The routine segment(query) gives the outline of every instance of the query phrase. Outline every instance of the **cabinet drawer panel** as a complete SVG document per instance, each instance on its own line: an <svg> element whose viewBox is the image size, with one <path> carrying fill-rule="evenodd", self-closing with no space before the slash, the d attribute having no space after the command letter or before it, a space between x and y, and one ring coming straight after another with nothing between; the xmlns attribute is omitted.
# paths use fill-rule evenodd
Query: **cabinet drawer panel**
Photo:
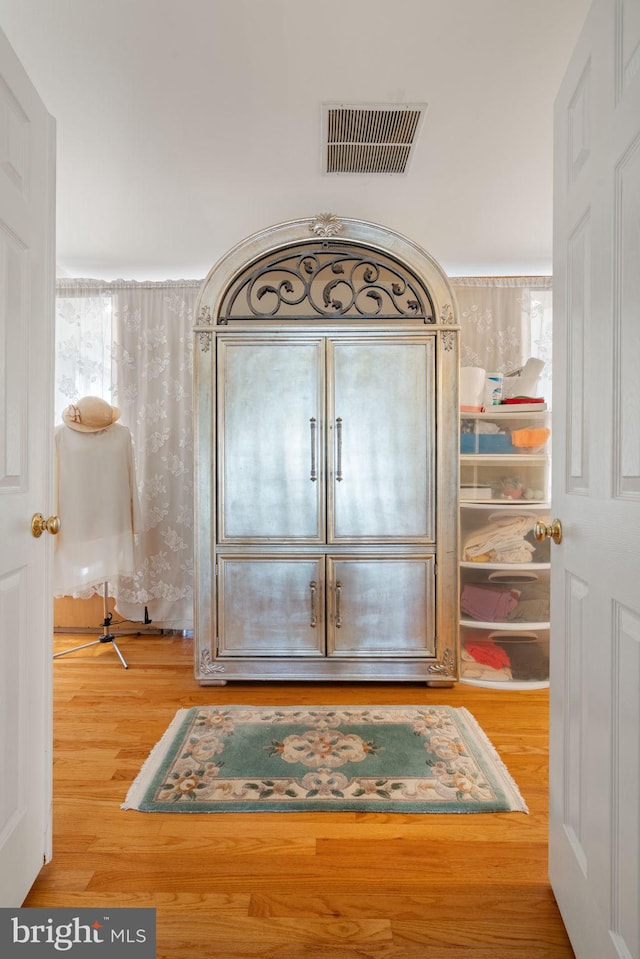
<svg viewBox="0 0 640 959"><path fill-rule="evenodd" d="M330 481L329 542L416 542L433 543L435 539L434 453L435 449L435 373L433 337L329 342L330 410Z"/></svg>
<svg viewBox="0 0 640 959"><path fill-rule="evenodd" d="M316 543L325 540L325 498L323 437L324 415L324 342L318 338L298 340L252 337L244 340L221 339L218 345L218 443L219 542L226 543L288 541Z"/></svg>
<svg viewBox="0 0 640 959"><path fill-rule="evenodd" d="M359 657L410 656L425 657L434 655L435 639L435 556L429 555L417 557L349 557L328 559L328 609L329 623L328 652L331 656Z"/></svg>
<svg viewBox="0 0 640 959"><path fill-rule="evenodd" d="M218 656L322 656L325 652L324 581L324 557L296 557L218 556Z"/></svg>

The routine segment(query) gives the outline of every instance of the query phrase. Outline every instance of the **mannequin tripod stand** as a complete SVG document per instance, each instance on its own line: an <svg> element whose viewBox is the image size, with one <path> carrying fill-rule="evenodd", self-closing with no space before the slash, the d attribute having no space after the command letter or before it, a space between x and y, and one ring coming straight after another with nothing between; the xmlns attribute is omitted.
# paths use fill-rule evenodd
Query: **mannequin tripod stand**
<svg viewBox="0 0 640 959"><path fill-rule="evenodd" d="M109 610L108 603L108 582L103 583L103 604L104 616L102 625L103 629L102 635L95 640L71 648L55 654L53 658L58 658L79 650L98 645L107 643L111 643L121 662L124 668L128 670L128 665L120 649L117 644L115 635L109 631L112 619L112 614ZM119 634L124 636L129 635L140 635L139 631Z"/></svg>

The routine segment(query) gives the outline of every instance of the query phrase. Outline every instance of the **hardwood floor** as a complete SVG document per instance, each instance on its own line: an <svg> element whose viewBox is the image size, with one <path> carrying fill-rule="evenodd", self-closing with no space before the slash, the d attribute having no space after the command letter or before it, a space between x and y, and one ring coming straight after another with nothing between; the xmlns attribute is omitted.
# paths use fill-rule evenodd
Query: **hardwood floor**
<svg viewBox="0 0 640 959"><path fill-rule="evenodd" d="M493 691L464 686L441 690L415 685L236 684L223 687L201 687L193 678L191 640L172 636L143 636L119 641L131 668L124 670L109 643L55 660L54 857L43 869L24 904L28 906L143 906L157 909L157 957L161 959L445 959L568 959L574 957L546 876L547 788L547 691ZM529 805L530 814L429 815L375 814L146 814L120 809L131 780L179 707L209 703L288 704L413 704L426 702L465 706L473 713L499 751ZM55 635L56 652L86 641L84 636Z"/></svg>

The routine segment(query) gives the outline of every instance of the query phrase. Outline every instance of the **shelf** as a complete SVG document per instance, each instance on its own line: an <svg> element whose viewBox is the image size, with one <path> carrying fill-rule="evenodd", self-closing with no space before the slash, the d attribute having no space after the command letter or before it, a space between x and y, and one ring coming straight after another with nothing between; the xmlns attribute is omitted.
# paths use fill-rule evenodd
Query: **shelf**
<svg viewBox="0 0 640 959"><path fill-rule="evenodd" d="M541 570L550 569L550 562L528 563L483 563L471 561L461 561L459 564L460 568L486 570L503 570L512 571Z"/></svg>
<svg viewBox="0 0 640 959"><path fill-rule="evenodd" d="M466 508L472 508L492 506L505 507L515 507L519 506L529 508L543 509L550 510L550 503L540 500L510 499L509 498L501 499L496 497L489 499L472 499L468 500L462 499L459 500L460 506Z"/></svg>
<svg viewBox="0 0 640 959"><path fill-rule="evenodd" d="M495 681L468 679L461 676L459 682L477 687L493 689L502 688L506 690L519 691L523 691L545 689L549 687L549 680L539 681L515 681L509 680L501 681Z"/></svg>
<svg viewBox="0 0 640 959"><path fill-rule="evenodd" d="M484 629L490 630L495 632L503 630L512 633L517 633L548 629L550 628L550 622L524 622L520 621L514 622L486 622L470 619L460 619L460 626L469 628Z"/></svg>
<svg viewBox="0 0 640 959"><path fill-rule="evenodd" d="M491 421L497 416L504 418L525 420L534 417L547 417L550 413L549 409L541 410L533 410L517 411L516 405L511 405L507 407L493 407L482 412L464 411L460 411L460 419L474 419Z"/></svg>
<svg viewBox="0 0 640 959"><path fill-rule="evenodd" d="M499 511L504 506L510 507L512 506L516 507L521 506L527 509L550 511L550 504L548 500L536 499L529 500L522 498L518 499L493 497L484 499L459 499L460 506L464 508L481 508L485 509L489 506L497 507Z"/></svg>
<svg viewBox="0 0 640 959"><path fill-rule="evenodd" d="M477 463L483 465L498 463L518 463L523 461L532 462L546 463L549 458L548 454L543 452L527 453L513 453L460 453L460 461L463 463Z"/></svg>

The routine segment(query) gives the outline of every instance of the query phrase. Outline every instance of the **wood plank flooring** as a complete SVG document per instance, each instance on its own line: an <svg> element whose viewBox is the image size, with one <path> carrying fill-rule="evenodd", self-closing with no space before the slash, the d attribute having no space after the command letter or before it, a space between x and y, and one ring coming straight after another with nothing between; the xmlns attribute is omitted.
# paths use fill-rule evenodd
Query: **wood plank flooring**
<svg viewBox="0 0 640 959"><path fill-rule="evenodd" d="M191 640L169 635L122 638L119 643L131 668L124 670L109 643L55 660L54 857L43 869L24 904L28 906L154 907L157 911L158 959L458 959L572 959L573 954L547 879L547 691L482 690L463 685L442 690L407 684L234 684L224 687L201 687L193 677ZM431 815L375 814L144 814L119 808L131 781L178 708L207 703L278 704L418 704L429 702L468 707L499 751L529 805L530 814ZM57 652L93 637L55 635L54 646Z"/></svg>

